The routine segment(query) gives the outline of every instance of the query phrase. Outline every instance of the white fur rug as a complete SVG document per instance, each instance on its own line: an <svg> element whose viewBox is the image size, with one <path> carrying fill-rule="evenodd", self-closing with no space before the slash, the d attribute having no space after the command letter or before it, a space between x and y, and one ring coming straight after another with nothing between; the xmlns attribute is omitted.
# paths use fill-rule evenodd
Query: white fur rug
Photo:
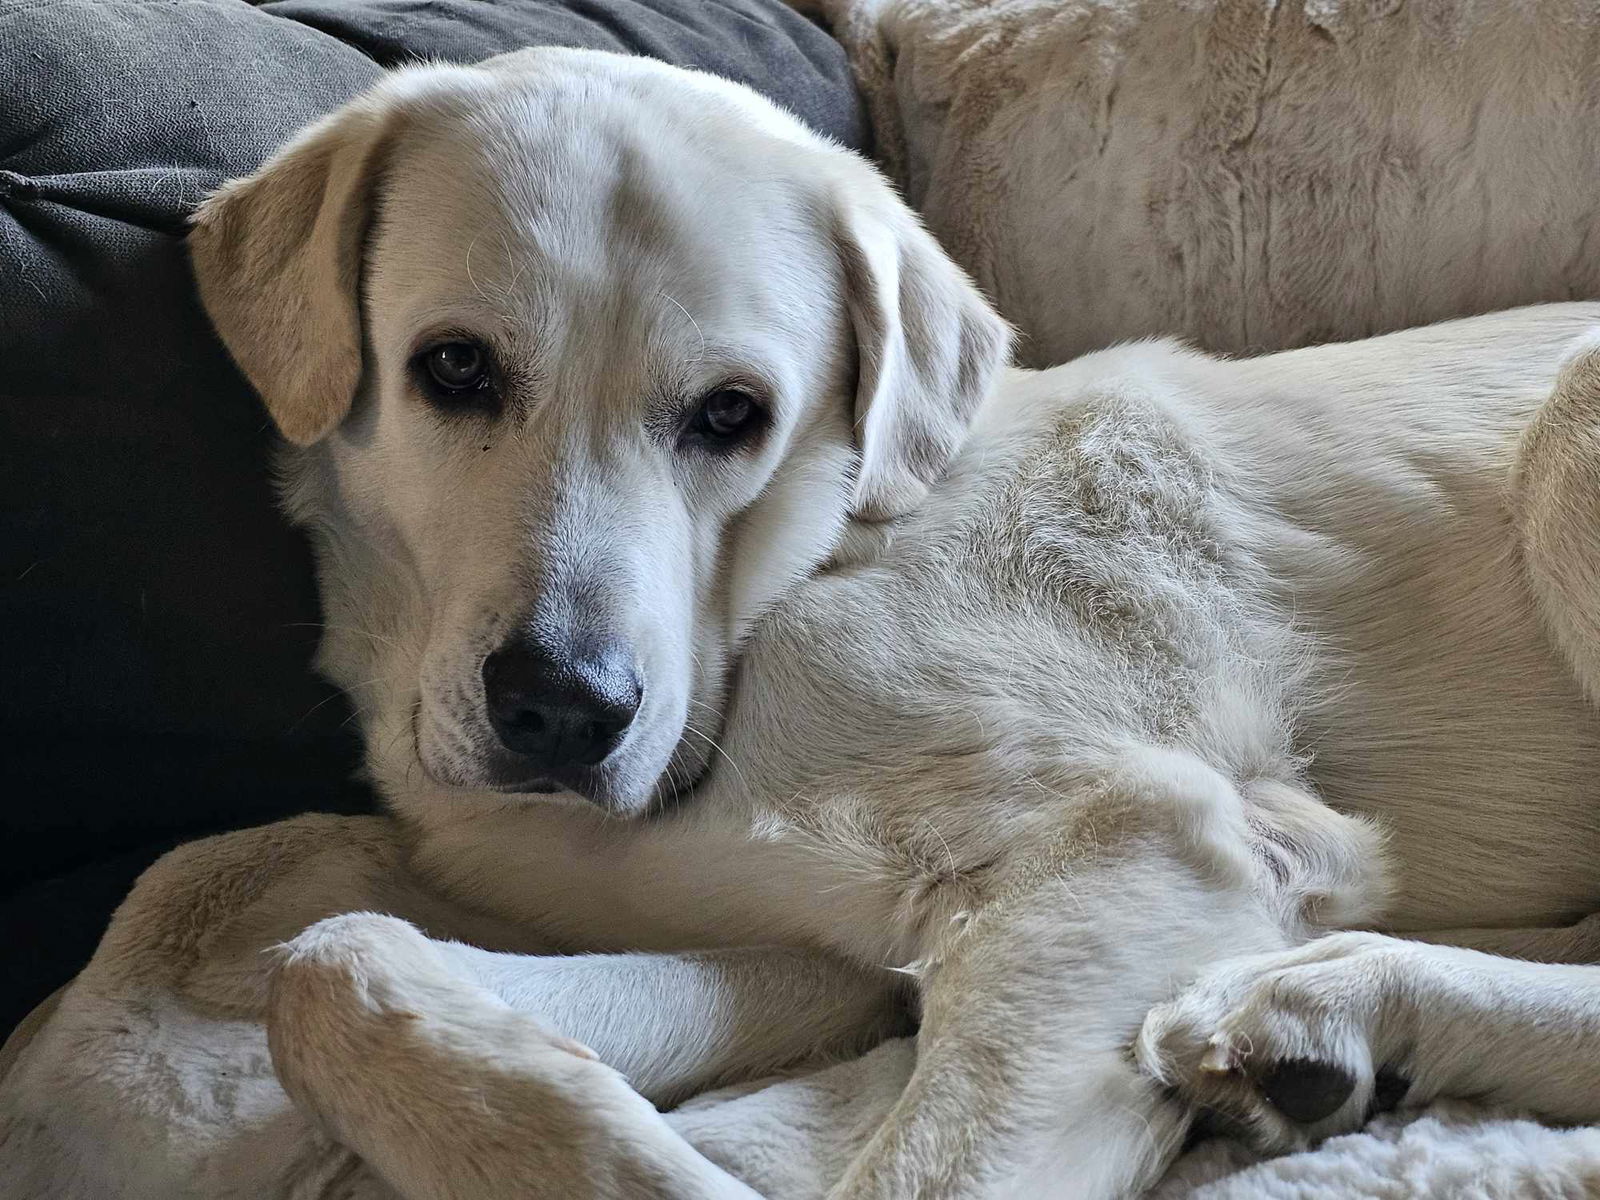
<svg viewBox="0 0 1600 1200"><path fill-rule="evenodd" d="M1440 1102L1418 1112L1380 1116L1362 1132L1330 1140L1313 1150L1264 1161L1234 1141L1216 1140L1200 1144L1182 1158L1147 1200L1564 1200L1600 1197L1600 1128L1558 1129L1458 1102ZM725 1090L694 1099L669 1115L669 1120L704 1153L772 1200L814 1200L823 1195L891 1102L893 1080L909 1074L914 1050L903 1040L880 1047L865 1058L816 1075ZM901 1071L883 1071L883 1058L897 1059ZM1071 1180L1063 1180L1061 1197L1071 1196Z"/></svg>
<svg viewBox="0 0 1600 1200"><path fill-rule="evenodd" d="M1454 1200L1573 1200L1600 1195L1600 1128L1556 1130L1529 1120L1492 1115L1467 1103L1441 1102L1414 1114L1390 1114L1377 1119L1363 1132L1329 1140L1315 1150L1261 1162L1233 1142L1205 1143L1181 1159L1150 1200L1302 1200L1410 1200L1429 1196Z"/></svg>

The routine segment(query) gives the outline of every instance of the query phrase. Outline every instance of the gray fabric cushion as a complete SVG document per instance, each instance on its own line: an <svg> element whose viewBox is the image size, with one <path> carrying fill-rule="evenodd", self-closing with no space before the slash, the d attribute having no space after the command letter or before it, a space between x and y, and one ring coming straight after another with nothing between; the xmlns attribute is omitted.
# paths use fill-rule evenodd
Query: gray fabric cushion
<svg viewBox="0 0 1600 1200"><path fill-rule="evenodd" d="M0 823L8 835L0 849L0 979L0 1030L76 965L127 882L161 848L182 838L314 808L352 810L371 802L349 779L358 761L345 704L308 672L318 619L306 549L274 511L268 474L269 427L261 408L214 339L194 297L180 240L187 211L220 179L249 171L294 129L370 84L381 68L424 57L467 62L531 44L579 45L642 53L749 82L839 141L860 146L865 125L841 50L827 35L776 0L225 0L0 0L0 502L0 780Z"/></svg>

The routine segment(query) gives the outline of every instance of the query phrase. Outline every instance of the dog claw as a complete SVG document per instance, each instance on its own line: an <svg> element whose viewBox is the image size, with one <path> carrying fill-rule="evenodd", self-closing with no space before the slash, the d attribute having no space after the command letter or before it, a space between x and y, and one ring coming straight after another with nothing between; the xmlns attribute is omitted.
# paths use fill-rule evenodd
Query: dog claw
<svg viewBox="0 0 1600 1200"><path fill-rule="evenodd" d="M592 1048L578 1041L563 1037L557 1037L552 1040L557 1048L582 1059L598 1061L600 1057Z"/></svg>
<svg viewBox="0 0 1600 1200"><path fill-rule="evenodd" d="M1234 1059L1232 1048L1218 1038L1212 1040L1198 1064L1200 1072L1212 1075L1231 1075L1236 1071L1237 1065Z"/></svg>

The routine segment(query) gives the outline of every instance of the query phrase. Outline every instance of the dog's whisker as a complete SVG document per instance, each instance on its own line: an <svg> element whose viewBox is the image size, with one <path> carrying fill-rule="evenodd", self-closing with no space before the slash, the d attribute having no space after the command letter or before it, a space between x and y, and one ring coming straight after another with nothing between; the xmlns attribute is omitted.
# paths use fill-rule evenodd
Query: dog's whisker
<svg viewBox="0 0 1600 1200"><path fill-rule="evenodd" d="M705 742L728 763L748 789L748 782L741 767L723 748L716 740L696 728L690 723L686 721L684 727L686 732L690 733L700 738Z"/></svg>
<svg viewBox="0 0 1600 1200"><path fill-rule="evenodd" d="M313 628L354 634L393 648L398 648L399 643L393 638L378 634L366 628L346 624L323 622L294 622L285 624L283 628Z"/></svg>
<svg viewBox="0 0 1600 1200"><path fill-rule="evenodd" d="M696 362L703 361L706 351L706 340L698 322L688 310L675 298L662 289L659 294L680 310L694 328L699 341L699 351Z"/></svg>

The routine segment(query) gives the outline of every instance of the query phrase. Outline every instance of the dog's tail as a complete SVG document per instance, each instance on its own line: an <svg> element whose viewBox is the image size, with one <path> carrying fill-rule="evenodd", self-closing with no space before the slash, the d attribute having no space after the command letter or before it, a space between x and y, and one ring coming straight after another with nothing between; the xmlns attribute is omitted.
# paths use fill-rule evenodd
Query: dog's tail
<svg viewBox="0 0 1600 1200"><path fill-rule="evenodd" d="M1544 620L1592 702L1600 705L1600 327L1579 339L1562 365L1551 394L1522 436L1510 484L1523 558Z"/></svg>

